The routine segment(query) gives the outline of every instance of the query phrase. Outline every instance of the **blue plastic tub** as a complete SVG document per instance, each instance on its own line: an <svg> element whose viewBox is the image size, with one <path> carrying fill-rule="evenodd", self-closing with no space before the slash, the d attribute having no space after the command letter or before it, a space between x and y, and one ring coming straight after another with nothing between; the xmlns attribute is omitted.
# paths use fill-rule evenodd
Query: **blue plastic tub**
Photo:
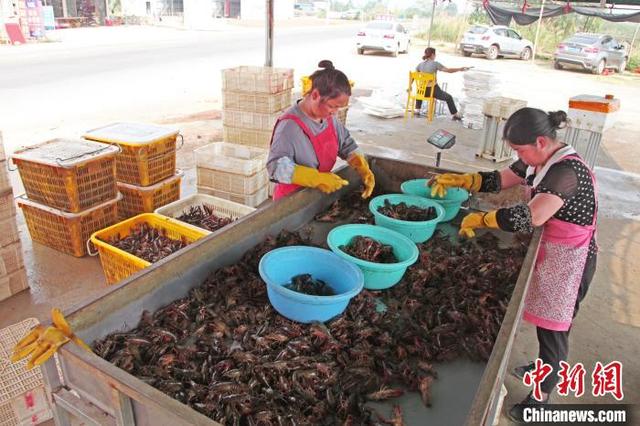
<svg viewBox="0 0 640 426"><path fill-rule="evenodd" d="M364 287L368 289L379 290L388 288L398 283L401 279L409 266L416 262L419 252L415 244L409 239L403 235L383 227L365 224L350 224L336 227L328 234L327 242L332 251L341 257L358 266L364 274ZM363 260L352 256L342 251L339 247L348 244L355 236L363 236L372 238L383 244L392 245L395 256L400 262L390 264L376 263Z"/></svg>
<svg viewBox="0 0 640 426"><path fill-rule="evenodd" d="M420 243L427 241L432 236L435 231L437 224L443 220L445 213L444 208L435 201L422 197L414 195L398 194L387 194L373 198L369 204L369 208L373 215L376 224L400 233L407 237L413 242ZM378 212L378 207L383 206L385 200L389 200L392 205L404 202L409 205L417 206L421 208L434 207L437 213L437 218L427 221L404 221L388 217Z"/></svg>
<svg viewBox="0 0 640 426"><path fill-rule="evenodd" d="M469 192L462 188L448 188L444 198L436 197L431 197L431 187L426 185L428 181L427 179L415 179L413 180L405 181L401 186L402 193L419 196L434 200L444 207L445 211L445 215L441 222L450 221L456 217L461 207L462 203L466 201L469 197Z"/></svg>
<svg viewBox="0 0 640 426"><path fill-rule="evenodd" d="M303 323L318 321L322 322L327 321L343 313L351 298L355 297L363 288L363 275L359 268L328 250L313 247L301 246L290 246L273 250L264 255L259 262L259 272L267 287L268 297L273 307L282 315L291 320ZM314 296L301 293L282 287L291 282L292 277L306 273L311 274L313 278L326 282L337 294L333 296Z"/></svg>

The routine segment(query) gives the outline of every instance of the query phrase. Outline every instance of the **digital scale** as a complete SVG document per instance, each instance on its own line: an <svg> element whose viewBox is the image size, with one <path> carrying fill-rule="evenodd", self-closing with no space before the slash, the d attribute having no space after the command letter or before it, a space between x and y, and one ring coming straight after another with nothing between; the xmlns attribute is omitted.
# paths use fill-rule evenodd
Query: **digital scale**
<svg viewBox="0 0 640 426"><path fill-rule="evenodd" d="M436 167L439 167L441 158L442 150L449 149L455 145L456 138L454 134L442 129L439 129L427 138L427 142L439 149L438 150L436 156Z"/></svg>

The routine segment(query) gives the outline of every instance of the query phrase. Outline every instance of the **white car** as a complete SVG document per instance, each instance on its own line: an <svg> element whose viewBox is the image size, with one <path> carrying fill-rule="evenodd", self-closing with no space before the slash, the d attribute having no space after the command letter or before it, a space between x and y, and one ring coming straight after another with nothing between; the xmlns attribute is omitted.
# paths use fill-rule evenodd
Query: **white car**
<svg viewBox="0 0 640 426"><path fill-rule="evenodd" d="M464 56L470 56L475 53L485 55L487 59L493 60L501 56L514 56L526 60L531 59L533 42L521 37L516 31L505 26L493 26L475 25L464 33L459 48L461 52Z"/></svg>
<svg viewBox="0 0 640 426"><path fill-rule="evenodd" d="M410 39L408 30L398 23L393 21L375 20L368 23L357 33L356 40L356 45L358 54L364 54L365 50L389 52L394 56L401 52L407 54L410 44Z"/></svg>

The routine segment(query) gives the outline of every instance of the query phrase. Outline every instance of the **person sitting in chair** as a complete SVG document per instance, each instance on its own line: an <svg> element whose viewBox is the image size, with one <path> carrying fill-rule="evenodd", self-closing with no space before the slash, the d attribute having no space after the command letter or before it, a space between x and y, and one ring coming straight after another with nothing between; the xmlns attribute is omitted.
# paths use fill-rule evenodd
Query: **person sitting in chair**
<svg viewBox="0 0 640 426"><path fill-rule="evenodd" d="M429 47L424 50L423 62L419 63L415 69L419 72L437 75L438 71L453 73L469 70L472 67L448 68L435 60L436 54L436 48ZM436 84L434 96L436 99L445 101L454 121L460 121L463 117L459 114L452 96L448 93L444 91ZM416 100L415 107L418 112L421 108L422 104L422 100Z"/></svg>

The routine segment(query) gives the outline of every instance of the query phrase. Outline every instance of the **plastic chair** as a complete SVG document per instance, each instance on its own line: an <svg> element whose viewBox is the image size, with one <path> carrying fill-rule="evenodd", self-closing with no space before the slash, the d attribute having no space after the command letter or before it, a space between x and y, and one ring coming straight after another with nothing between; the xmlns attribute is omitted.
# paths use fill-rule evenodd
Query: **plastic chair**
<svg viewBox="0 0 640 426"><path fill-rule="evenodd" d="M427 120L432 121L435 109L435 100L434 96L435 92L436 80L435 74L425 73L415 71L411 71L409 74L408 98L405 110L405 121L408 116L413 116L413 111L416 99L429 103L428 107Z"/></svg>

